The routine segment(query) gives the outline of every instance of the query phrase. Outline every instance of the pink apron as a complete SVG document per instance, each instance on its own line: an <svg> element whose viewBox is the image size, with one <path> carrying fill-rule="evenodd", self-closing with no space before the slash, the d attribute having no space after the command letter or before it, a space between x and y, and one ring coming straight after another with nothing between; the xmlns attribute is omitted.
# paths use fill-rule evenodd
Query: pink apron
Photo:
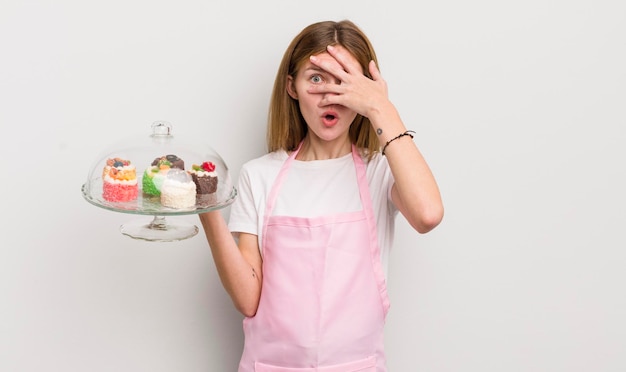
<svg viewBox="0 0 626 372"><path fill-rule="evenodd" d="M271 215L276 198L299 149L286 160L269 194L263 226L263 285L259 306L255 316L244 319L245 344L238 372L293 372L297 371L352 372L386 372L383 344L383 329L389 304L377 240L376 227L363 161L353 145L352 154L355 164L363 210L310 218Z"/></svg>

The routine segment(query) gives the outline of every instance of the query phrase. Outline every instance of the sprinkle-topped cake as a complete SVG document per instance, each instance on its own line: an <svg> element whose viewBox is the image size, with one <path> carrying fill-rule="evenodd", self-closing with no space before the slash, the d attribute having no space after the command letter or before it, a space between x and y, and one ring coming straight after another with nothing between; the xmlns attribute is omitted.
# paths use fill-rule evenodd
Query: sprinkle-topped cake
<svg viewBox="0 0 626 372"><path fill-rule="evenodd" d="M177 156L172 154L156 158L151 164L151 166L146 169L143 175L142 182L143 193L147 195L157 196L161 196L161 188L170 169L177 169L184 170L184 161Z"/></svg>
<svg viewBox="0 0 626 372"><path fill-rule="evenodd" d="M103 170L103 198L108 201L115 202L125 202L135 200L138 195L138 185L135 166L128 160L117 157L107 159L106 164Z"/></svg>

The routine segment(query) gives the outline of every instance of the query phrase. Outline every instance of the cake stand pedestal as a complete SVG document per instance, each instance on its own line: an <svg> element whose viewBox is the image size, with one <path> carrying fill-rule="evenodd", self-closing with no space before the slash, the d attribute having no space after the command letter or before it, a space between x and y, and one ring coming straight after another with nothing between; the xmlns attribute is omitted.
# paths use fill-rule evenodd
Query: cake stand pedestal
<svg viewBox="0 0 626 372"><path fill-rule="evenodd" d="M173 223L168 221L162 216L154 216L153 220L139 219L131 221L120 226L121 233L134 239L149 241L169 242L182 240L190 238L196 235L199 230L197 226L191 223L177 222Z"/></svg>

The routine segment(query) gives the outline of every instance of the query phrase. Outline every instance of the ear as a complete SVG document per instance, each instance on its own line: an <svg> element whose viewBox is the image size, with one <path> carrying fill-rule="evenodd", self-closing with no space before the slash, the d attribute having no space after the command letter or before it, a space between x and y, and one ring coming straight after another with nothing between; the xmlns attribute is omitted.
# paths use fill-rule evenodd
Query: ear
<svg viewBox="0 0 626 372"><path fill-rule="evenodd" d="M295 88L295 84L294 80L292 76L287 76L286 89L288 93L294 100L298 100L298 96Z"/></svg>

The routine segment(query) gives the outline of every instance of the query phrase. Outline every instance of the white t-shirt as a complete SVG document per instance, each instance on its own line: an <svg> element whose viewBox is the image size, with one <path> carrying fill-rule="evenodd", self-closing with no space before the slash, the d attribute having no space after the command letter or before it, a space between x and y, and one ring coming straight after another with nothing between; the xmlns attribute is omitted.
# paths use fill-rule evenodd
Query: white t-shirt
<svg viewBox="0 0 626 372"><path fill-rule="evenodd" d="M272 214L301 217L313 217L335 213L358 211L362 209L358 187L354 162L351 153L339 158L326 160L304 161L293 160L279 193ZM260 249L262 254L262 236L264 215L268 196L282 166L289 156L285 151L277 151L249 161L242 166L238 182L238 194L231 207L229 223L229 229L233 232L243 232L257 235ZM382 264L386 276L388 264L388 256L393 240L395 217L398 211L391 201L391 190L394 180L385 157L377 153L369 162L364 158L367 179L375 217Z"/></svg>

